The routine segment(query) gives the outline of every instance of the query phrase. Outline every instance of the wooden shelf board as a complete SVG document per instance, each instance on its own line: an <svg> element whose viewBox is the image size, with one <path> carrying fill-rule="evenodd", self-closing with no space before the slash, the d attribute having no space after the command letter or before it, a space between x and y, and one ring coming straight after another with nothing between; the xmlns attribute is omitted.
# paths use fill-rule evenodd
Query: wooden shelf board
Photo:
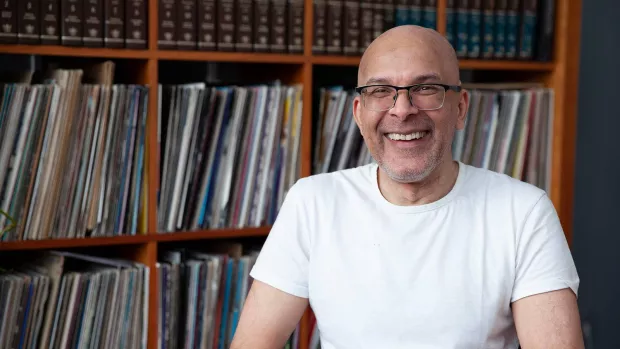
<svg viewBox="0 0 620 349"><path fill-rule="evenodd" d="M486 70L513 70L536 71L550 71L554 69L554 64L550 62L509 61L505 60L476 60L463 59L459 60L461 69ZM311 56L310 61L315 65L333 65L354 66L358 66L361 57L353 56L333 56L322 55L318 56Z"/></svg>
<svg viewBox="0 0 620 349"><path fill-rule="evenodd" d="M98 48L46 45L0 45L0 53L58 56L139 59L156 58L162 60L211 61L228 62L268 63L287 64L301 64L307 61L307 57L299 54L283 54L248 52L195 51L161 50L156 51L123 49ZM461 69L488 70L513 70L536 71L550 71L554 69L554 63L548 62L539 62L492 60L472 60L464 59L459 61ZM309 57L310 62L316 65L330 65L357 66L360 60L360 56L339 56L318 55Z"/></svg>
<svg viewBox="0 0 620 349"><path fill-rule="evenodd" d="M164 242L194 240L226 238L249 237L256 236L260 237L267 236L272 227L247 228L238 228L214 229L191 231L185 231L169 233L154 233L146 235L86 238L60 239L32 240L0 242L0 251L56 249L79 247L122 245L142 244L152 241L160 241Z"/></svg>
<svg viewBox="0 0 620 349"><path fill-rule="evenodd" d="M138 235L136 236L99 237L93 238L52 239L40 240L10 241L11 242L0 242L0 251L19 250L31 250L56 249L78 247L103 246L116 245L123 245L140 244L149 241L149 235Z"/></svg>
<svg viewBox="0 0 620 349"><path fill-rule="evenodd" d="M459 60L460 69L485 70L512 70L535 71L552 71L554 68L554 64L550 62L540 62L496 60L474 60L463 59Z"/></svg>
<svg viewBox="0 0 620 349"><path fill-rule="evenodd" d="M5 54L21 54L36 55L59 56L84 57L109 58L147 59L151 57L151 51L145 50L120 49L106 48L75 47L71 46L41 45L6 45L2 44L0 47L0 53Z"/></svg>
<svg viewBox="0 0 620 349"><path fill-rule="evenodd" d="M159 233L153 238L158 241L176 241L197 240L206 239L229 238L260 236L267 236L271 228L272 227L260 227L256 228L236 228L216 229L192 231L188 231L167 233Z"/></svg>
<svg viewBox="0 0 620 349"><path fill-rule="evenodd" d="M333 65L354 66L358 66L361 58L360 56L341 56L317 55L311 57L311 62L316 65Z"/></svg>
<svg viewBox="0 0 620 349"><path fill-rule="evenodd" d="M305 62L305 56L297 54L282 54L268 53L246 52L233 52L211 51L190 51L168 50L158 50L156 56L161 60L177 60L200 61L227 62L267 63L292 64L301 64Z"/></svg>

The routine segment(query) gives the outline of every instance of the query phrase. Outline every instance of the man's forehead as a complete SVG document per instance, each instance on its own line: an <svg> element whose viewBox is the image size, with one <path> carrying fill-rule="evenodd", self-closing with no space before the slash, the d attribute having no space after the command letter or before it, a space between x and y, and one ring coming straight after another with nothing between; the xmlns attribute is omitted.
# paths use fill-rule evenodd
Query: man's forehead
<svg viewBox="0 0 620 349"><path fill-rule="evenodd" d="M373 41L364 54L360 63L358 74L358 84L364 84L369 80L377 77L411 81L427 78L431 74L436 74L439 79L458 80L458 61L452 48L447 41L440 34L430 30L413 26L401 26L388 31Z"/></svg>
<svg viewBox="0 0 620 349"><path fill-rule="evenodd" d="M371 84L369 83L411 84L436 81L442 81L445 74L441 60L437 57L430 57L430 54L426 57L422 57L416 54L407 55L379 55L375 57L370 57L360 69L358 76L358 84Z"/></svg>
<svg viewBox="0 0 620 349"><path fill-rule="evenodd" d="M363 83L367 85L372 84L396 84L400 83L409 84L415 84L429 82L438 82L442 81L442 77L440 73L433 71L429 71L424 73L414 74L402 73L394 75L378 74L367 76Z"/></svg>

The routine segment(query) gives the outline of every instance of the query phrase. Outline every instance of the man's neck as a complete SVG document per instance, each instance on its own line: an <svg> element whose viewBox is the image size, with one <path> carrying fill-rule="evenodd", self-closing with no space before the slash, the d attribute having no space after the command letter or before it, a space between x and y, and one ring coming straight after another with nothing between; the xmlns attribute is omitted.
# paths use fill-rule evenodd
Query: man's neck
<svg viewBox="0 0 620 349"><path fill-rule="evenodd" d="M420 205L431 203L440 199L449 193L452 189L458 176L459 168L459 164L450 159L441 163L439 167L430 175L422 181L413 183L403 183L392 180L379 166L378 173L378 184L381 192L385 199L393 204L401 206Z"/></svg>

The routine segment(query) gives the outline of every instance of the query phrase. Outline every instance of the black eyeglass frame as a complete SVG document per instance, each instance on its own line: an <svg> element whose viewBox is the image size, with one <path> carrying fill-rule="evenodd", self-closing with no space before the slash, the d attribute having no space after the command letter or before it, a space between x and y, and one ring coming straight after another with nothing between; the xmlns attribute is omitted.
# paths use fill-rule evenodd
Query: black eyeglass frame
<svg viewBox="0 0 620 349"><path fill-rule="evenodd" d="M408 94L407 95L411 105L412 103L410 93L410 89L415 87L428 86L439 86L443 88L445 92L451 90L457 92L462 92L462 86L456 85L451 85L439 83L420 83L422 84L417 84L405 86L397 86L385 84L369 85L359 86L354 89L358 94L362 95L362 90L366 88L373 87L390 87L395 89L396 93L394 97L394 102L391 108L385 109L386 110L393 108L398 97L400 90L407 90ZM435 109L429 109L434 110L440 109L443 105L443 101L442 100L442 105ZM444 96L444 102L445 100L445 94Z"/></svg>

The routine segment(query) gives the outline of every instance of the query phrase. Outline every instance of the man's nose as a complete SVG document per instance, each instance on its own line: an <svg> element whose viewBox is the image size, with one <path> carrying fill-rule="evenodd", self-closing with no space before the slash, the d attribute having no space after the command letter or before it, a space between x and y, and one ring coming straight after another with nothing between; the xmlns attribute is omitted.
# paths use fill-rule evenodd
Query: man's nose
<svg viewBox="0 0 620 349"><path fill-rule="evenodd" d="M415 114L419 112L418 108L413 104L410 98L408 91L404 90L399 90L394 98L397 98L393 107L390 111L393 115L400 117L405 117L411 114Z"/></svg>

